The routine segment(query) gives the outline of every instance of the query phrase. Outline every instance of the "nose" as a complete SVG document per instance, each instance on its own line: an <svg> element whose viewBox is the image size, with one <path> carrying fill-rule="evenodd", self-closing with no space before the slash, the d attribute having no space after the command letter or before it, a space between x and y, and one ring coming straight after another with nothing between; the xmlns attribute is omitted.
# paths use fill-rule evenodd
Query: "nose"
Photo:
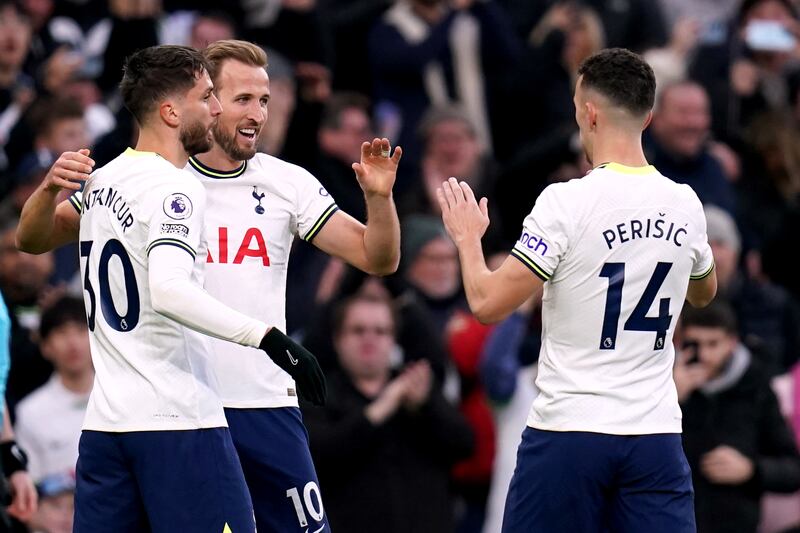
<svg viewBox="0 0 800 533"><path fill-rule="evenodd" d="M265 120L265 110L263 109L258 101L254 100L252 104L248 106L248 110L247 119L252 121L259 126L261 126Z"/></svg>
<svg viewBox="0 0 800 533"><path fill-rule="evenodd" d="M210 110L212 117L216 117L221 114L222 110L221 104L217 97L212 92L210 99Z"/></svg>

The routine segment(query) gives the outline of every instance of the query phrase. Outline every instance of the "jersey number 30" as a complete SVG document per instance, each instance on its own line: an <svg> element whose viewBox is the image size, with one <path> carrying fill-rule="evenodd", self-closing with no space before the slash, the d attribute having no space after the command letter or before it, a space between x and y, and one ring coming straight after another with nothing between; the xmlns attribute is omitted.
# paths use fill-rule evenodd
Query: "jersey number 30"
<svg viewBox="0 0 800 533"><path fill-rule="evenodd" d="M663 298L659 300L659 307L658 316L654 317L646 316L659 290L672 266L672 263L659 262L644 291L635 307L624 325L624 330L633 331L656 332L656 337L653 350L660 350L664 348L667 331L671 323L672 317L669 313L670 303L670 298ZM600 343L600 350L615 350L618 326L621 310L622 296L625 274L625 263L604 263L599 275L608 278L609 282Z"/></svg>
<svg viewBox="0 0 800 533"><path fill-rule="evenodd" d="M115 330L122 332L132 330L137 325L140 314L140 302L137 284L132 263L121 242L115 239L110 239L103 247L100 253L97 276L99 284L100 300L102 315L109 326ZM88 324L90 331L94 331L96 315L96 294L90 279L89 260L94 241L80 241L80 256L86 258L84 273L84 290L88 295ZM109 276L109 263L113 257L117 257L122 267L124 289L126 294L127 308L125 315L119 314L113 300Z"/></svg>

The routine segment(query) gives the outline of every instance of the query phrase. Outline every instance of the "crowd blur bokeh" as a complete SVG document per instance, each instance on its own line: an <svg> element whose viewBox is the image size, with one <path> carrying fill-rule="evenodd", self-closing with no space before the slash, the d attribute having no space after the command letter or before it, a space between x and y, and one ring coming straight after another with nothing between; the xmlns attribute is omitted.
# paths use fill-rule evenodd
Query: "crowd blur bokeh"
<svg viewBox="0 0 800 533"><path fill-rule="evenodd" d="M520 437L533 396L541 331L541 302L535 297L499 325L485 326L470 315L461 283L457 251L442 227L434 190L446 177L457 176L488 200L491 224L484 240L485 253L495 265L507 255L539 193L551 183L580 177L591 168L580 146L572 97L579 64L604 47L625 47L644 55L659 83L653 120L644 137L646 156L665 176L694 188L705 207L720 287L717 304L702 312L687 311L677 332L675 379L684 413L684 444L694 475L699 532L800 532L800 306L800 280L792 263L800 229L800 0L228 0L0 0L0 290L9 312L11 366L5 397L18 444L29 453L28 471L40 497L36 513L12 524L15 532L60 533L71 532L75 462L82 418L93 378L75 245L34 256L15 250L14 235L21 208L61 152L88 148L99 167L136 142L137 130L117 91L125 56L155 44L183 44L201 48L219 39L247 39L268 51L270 84L269 119L258 149L311 170L346 212L365 220L364 198L351 168L364 140L383 135L405 149L394 191L403 230L400 271L386 278L366 277L298 240L291 255L287 293L287 331L317 355L329 378L329 399L325 408L303 407L331 528L339 533L402 532L497 533Z"/></svg>

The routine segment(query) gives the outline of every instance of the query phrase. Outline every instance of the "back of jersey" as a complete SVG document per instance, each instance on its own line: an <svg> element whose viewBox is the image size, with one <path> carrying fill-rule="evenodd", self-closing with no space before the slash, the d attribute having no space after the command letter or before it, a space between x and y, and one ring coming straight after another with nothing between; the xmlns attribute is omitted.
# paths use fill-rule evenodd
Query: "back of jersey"
<svg viewBox="0 0 800 533"><path fill-rule="evenodd" d="M619 435L681 432L681 416L672 374L675 351L671 339L684 302L690 278L701 279L713 270L713 260L706 236L705 218L700 201L688 186L675 184L651 167L628 167L611 163L599 166L584 178L550 186L543 192L524 224L523 234L511 253L544 280L542 345L537 383L540 393L532 407L527 425L540 429L558 431L586 431Z"/></svg>
<svg viewBox="0 0 800 533"><path fill-rule="evenodd" d="M215 382L207 364L207 342L204 337L155 312L151 303L148 276L148 254L158 246L174 246L195 257L206 259L202 233L205 191L194 178L155 154L129 150L94 173L87 183L81 199L80 250L84 295L90 333L90 344L96 376L83 428L101 431L183 430L226 425ZM201 283L202 261L195 260L194 281Z"/></svg>

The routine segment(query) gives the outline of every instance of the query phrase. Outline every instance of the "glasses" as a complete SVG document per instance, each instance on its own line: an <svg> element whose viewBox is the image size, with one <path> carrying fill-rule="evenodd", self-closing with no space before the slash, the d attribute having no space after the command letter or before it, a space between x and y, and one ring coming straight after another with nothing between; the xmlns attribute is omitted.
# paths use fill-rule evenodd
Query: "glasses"
<svg viewBox="0 0 800 533"><path fill-rule="evenodd" d="M358 336L362 336L368 333L378 336L390 336L394 333L391 327L372 326L359 325L355 325L344 328L344 333L351 334Z"/></svg>

